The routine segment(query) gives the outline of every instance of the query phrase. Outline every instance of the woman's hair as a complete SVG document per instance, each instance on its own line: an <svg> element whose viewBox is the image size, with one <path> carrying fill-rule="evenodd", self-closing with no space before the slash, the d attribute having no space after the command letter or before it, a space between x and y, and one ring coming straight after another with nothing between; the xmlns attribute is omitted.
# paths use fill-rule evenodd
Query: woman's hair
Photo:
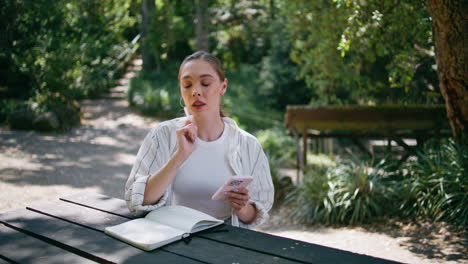
<svg viewBox="0 0 468 264"><path fill-rule="evenodd" d="M225 80L224 70L221 62L218 58L211 54L207 52L203 51L198 51L186 57L180 65L178 78L180 79L180 75L183 65L190 61L195 60L201 60L209 63L213 68L216 72L221 82Z"/></svg>
<svg viewBox="0 0 468 264"><path fill-rule="evenodd" d="M206 62L210 64L216 72L221 82L225 80L225 76L223 67L221 61L215 56L205 51L198 51L186 57L181 64L179 70L178 79L180 80L181 69L187 62L195 60L201 60ZM225 117L227 116L225 112L223 110L221 106L220 107L220 115L221 117Z"/></svg>

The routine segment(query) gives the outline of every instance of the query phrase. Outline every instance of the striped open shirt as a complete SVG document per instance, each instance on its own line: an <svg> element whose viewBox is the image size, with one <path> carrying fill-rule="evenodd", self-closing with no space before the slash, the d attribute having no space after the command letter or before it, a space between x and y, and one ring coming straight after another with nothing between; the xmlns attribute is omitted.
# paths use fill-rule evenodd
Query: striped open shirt
<svg viewBox="0 0 468 264"><path fill-rule="evenodd" d="M176 118L159 124L152 129L145 138L138 152L137 157L125 186L125 197L129 210L135 215L140 215L163 206L172 204L172 183L168 188L163 196L156 204L150 205L142 205L147 181L150 176L155 174L162 167L168 162L177 149L177 141L175 131L185 125L186 118ZM236 175L252 175L254 179L252 183L248 186L250 199L250 203L255 204L258 212L258 216L252 224L246 224L239 220L233 209L231 215L231 225L247 228L252 228L264 222L268 217L268 212L271 208L273 204L274 191L267 157L264 153L261 146L256 138L238 127L236 123L231 118L224 117L226 128L230 129L228 146L229 150L228 153L229 164Z"/></svg>

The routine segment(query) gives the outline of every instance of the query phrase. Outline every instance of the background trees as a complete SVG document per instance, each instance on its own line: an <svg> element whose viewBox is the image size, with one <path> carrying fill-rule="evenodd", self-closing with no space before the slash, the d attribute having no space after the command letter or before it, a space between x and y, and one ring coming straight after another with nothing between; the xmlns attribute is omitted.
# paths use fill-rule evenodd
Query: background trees
<svg viewBox="0 0 468 264"><path fill-rule="evenodd" d="M2 25L6 38L2 39L2 84L4 95L30 97L35 91L87 96L96 95L105 90L113 73L109 66L128 46L131 39L141 31L141 52L146 73L157 72L177 64L188 54L197 49L207 49L222 59L228 72L254 71L257 78L250 81L256 101L280 111L289 103L341 104L346 103L374 104L381 103L442 103L435 63L431 17L423 2L392 1L322 0L313 1L255 0L251 1L209 0L186 1L116 0L106 2L61 0L52 5L44 0L28 4L24 1L8 1L0 8Z"/></svg>
<svg viewBox="0 0 468 264"><path fill-rule="evenodd" d="M193 2L173 1L157 1L153 17L159 22L154 24L150 33L157 37L150 38L158 65L176 64L187 54L196 49L207 49L221 58L229 72L254 71L259 78L250 81L254 90L255 100L282 112L286 104L304 103L321 104L380 104L384 103L423 104L439 104L445 102L440 90L444 91L445 100L454 131L466 131L466 72L462 63L464 56L455 56L462 48L466 25L462 21L464 7L460 1L449 1L442 3L435 1L379 1L375 0L361 1L355 0L277 1L256 0L252 1L198 0ZM453 77L445 70L439 70L439 75L449 79L439 81L435 59L436 51L434 45L438 40L440 48L439 69L449 69L445 65L454 65L458 70L451 70ZM442 31L449 34L437 36Z"/></svg>
<svg viewBox="0 0 468 264"><path fill-rule="evenodd" d="M355 0L317 1L222 1L195 1L189 4L176 1L157 1L153 16L158 22L153 24L151 33L157 37L150 38L153 44L152 51L164 65L165 61L180 61L182 56L180 52L206 48L220 57L228 70L238 70L247 65L254 66L250 70L258 70L260 78L257 83L258 95L268 95L268 101L277 108L282 109L287 103L305 102L327 104L358 103L362 104L389 103L417 103L430 104L443 102L439 89L435 63L431 18L427 9L422 2L388 1L359 1ZM284 92L285 86L302 100L290 101L289 94ZM176 51L170 54L165 49Z"/></svg>
<svg viewBox="0 0 468 264"><path fill-rule="evenodd" d="M65 0L53 2L41 0L33 2L5 0L0 10L2 30L0 83L2 96L44 102L51 98L79 98L98 95L107 89L118 71L116 66L123 60L119 56L130 46L129 41L140 32L145 73L160 72L177 64L188 54L197 49L206 49L222 58L228 73L251 72L255 77L246 84L252 91L253 101L280 112L284 110L286 104L308 103L317 104L343 104L416 103L431 104L444 102L439 86L441 86L455 135L460 135L467 128L466 73L463 64L464 56L456 56L463 47L463 37L466 32L462 1L426 2L389 1L327 0L308 1L260 0L247 1L213 0L175 1L151 0L114 0L105 2ZM436 71L435 50L438 54L440 83Z"/></svg>
<svg viewBox="0 0 468 264"><path fill-rule="evenodd" d="M440 102L436 74L430 17L422 3L401 1L366 1L339 0L335 1L294 1L286 15L291 23L289 30L295 40L291 53L293 60L301 66L300 76L305 79L309 87L317 91L316 99L334 103L433 103Z"/></svg>
<svg viewBox="0 0 468 264"><path fill-rule="evenodd" d="M5 0L0 7L1 42L0 47L0 82L2 98L12 98L19 101L0 101L0 116L6 117L19 108L33 116L48 112L54 112L65 127L69 121L79 122L79 105L72 100L101 94L111 85L126 59L122 54L131 46L130 42L139 32L135 30L136 20L132 13L130 0L115 0L103 2L95 1L71 1L61 0L52 2L44 0L28 1Z"/></svg>

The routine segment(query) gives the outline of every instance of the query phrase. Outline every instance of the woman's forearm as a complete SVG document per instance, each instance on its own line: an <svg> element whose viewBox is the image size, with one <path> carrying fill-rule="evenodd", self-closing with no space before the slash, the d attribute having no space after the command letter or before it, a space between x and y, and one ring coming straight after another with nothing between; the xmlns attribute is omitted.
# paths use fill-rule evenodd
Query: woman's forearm
<svg viewBox="0 0 468 264"><path fill-rule="evenodd" d="M248 203L248 204L238 211L236 213L240 220L246 224L250 224L251 223L256 219L257 215L257 210L255 205L250 203Z"/></svg>
<svg viewBox="0 0 468 264"><path fill-rule="evenodd" d="M166 191L168 187L174 178L176 174L177 170L185 160L177 151L166 164L158 172L153 175L148 179L144 194L143 205L149 205L154 204L159 201Z"/></svg>

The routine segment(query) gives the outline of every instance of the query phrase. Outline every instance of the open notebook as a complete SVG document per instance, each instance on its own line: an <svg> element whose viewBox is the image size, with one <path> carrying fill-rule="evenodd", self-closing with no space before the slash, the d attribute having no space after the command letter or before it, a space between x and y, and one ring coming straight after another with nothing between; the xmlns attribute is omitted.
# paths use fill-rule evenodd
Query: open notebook
<svg viewBox="0 0 468 264"><path fill-rule="evenodd" d="M151 250L181 239L185 233L194 233L222 224L223 221L199 211L183 206L163 206L149 213L143 218L136 219L117 225L105 228L105 233L115 237L135 246L145 250Z"/></svg>

